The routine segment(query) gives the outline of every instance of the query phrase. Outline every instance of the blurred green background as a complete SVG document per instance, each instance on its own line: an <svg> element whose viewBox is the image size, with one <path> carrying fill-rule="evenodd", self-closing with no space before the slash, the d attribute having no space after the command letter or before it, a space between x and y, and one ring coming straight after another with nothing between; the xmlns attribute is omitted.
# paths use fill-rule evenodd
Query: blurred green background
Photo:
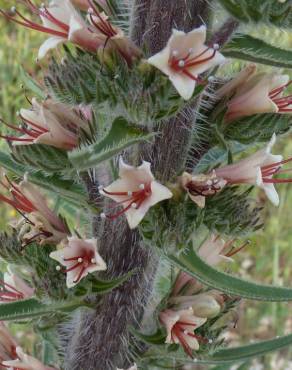
<svg viewBox="0 0 292 370"><path fill-rule="evenodd" d="M292 243L292 211L290 207L292 203L292 185L283 185L278 187L281 199L280 207L276 208L269 204L261 192L255 194L259 202L266 205L263 214L265 225L264 229L251 238L251 246L236 257L231 272L238 274L248 279L285 286L291 285L292 271L291 267ZM0 18L0 116L7 121L12 123L16 123L16 112L27 103L19 72L21 67L38 79L42 79L42 70L40 65L35 62L39 45L44 36L9 23L2 16ZM226 335L227 340L233 345L266 339L279 335L292 332L292 305L284 303L260 303L249 301L241 302L238 312ZM292 351L288 349L278 353L274 353L246 364L246 369L262 370L269 369L287 370L292 368ZM248 31L256 37L260 37L285 48L292 48L292 35L274 28L254 27ZM283 152L284 157L292 156L292 133L279 140L275 151ZM0 204L0 230L6 229L8 222L16 217L15 211L7 208L4 204ZM229 63L225 68L225 73L229 74L240 68L240 63ZM0 7L11 7L10 1L0 1ZM0 145L2 149L6 147L6 143L2 139ZM1 125L1 132L6 131ZM236 328L232 326L236 321ZM47 62L42 62L43 67Z"/></svg>

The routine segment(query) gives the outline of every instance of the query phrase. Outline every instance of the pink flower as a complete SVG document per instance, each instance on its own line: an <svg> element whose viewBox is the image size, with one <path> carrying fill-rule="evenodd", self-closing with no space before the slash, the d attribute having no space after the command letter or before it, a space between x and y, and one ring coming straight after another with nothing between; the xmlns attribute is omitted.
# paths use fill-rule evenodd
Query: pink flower
<svg viewBox="0 0 292 370"><path fill-rule="evenodd" d="M256 64L252 63L250 63L236 75L236 77L232 79L228 82L224 84L221 88L216 91L216 96L221 99L225 96L229 96L233 94L241 86L254 75L257 69L257 68Z"/></svg>
<svg viewBox="0 0 292 370"><path fill-rule="evenodd" d="M188 274L182 271L181 271L178 276L176 280L171 294L175 296L182 294L187 295L191 295L196 293L202 289L202 284L194 278Z"/></svg>
<svg viewBox="0 0 292 370"><path fill-rule="evenodd" d="M112 25L108 20L107 15L103 12L101 13L92 0L88 0L88 4L91 6L88 10L88 18L91 25L94 30L104 42L104 47L108 50L117 50L123 58L127 61L128 65L131 65L132 59L141 55L140 49L135 46L125 35L123 31L119 28ZM111 12L106 0L100 0L96 3L104 10L109 14Z"/></svg>
<svg viewBox="0 0 292 370"><path fill-rule="evenodd" d="M45 365L35 358L24 353L21 347L17 346L15 349L16 354L17 358L15 359L7 360L2 362L2 365L6 368L18 370L57 370L53 368L45 366Z"/></svg>
<svg viewBox="0 0 292 370"><path fill-rule="evenodd" d="M235 89L235 94L228 103L228 107L225 118L229 122L240 118L246 116L263 113L292 113L292 95L284 96L284 92L291 82L289 80L289 75L262 74L264 73L255 75L252 74L242 83Z"/></svg>
<svg viewBox="0 0 292 370"><path fill-rule="evenodd" d="M159 318L161 322L165 327L167 331L166 343L174 343L182 345L183 349L189 356L193 358L192 350L199 350L199 344L198 339L201 339L194 334L195 329L201 326L207 321L206 318L200 318L195 316L191 307L184 310L175 311L170 309L165 310L160 313Z"/></svg>
<svg viewBox="0 0 292 370"><path fill-rule="evenodd" d="M186 33L174 29L172 35L169 40L166 47L160 52L148 59L148 63L159 69L167 75L183 99L187 100L191 98L197 82L200 81L198 75L224 62L225 58L217 50L219 45L214 45L211 47L205 45L206 37L206 26L202 26Z"/></svg>
<svg viewBox="0 0 292 370"><path fill-rule="evenodd" d="M222 262L231 262L233 261L231 257L237 253L250 243L248 241L239 247L233 247L234 239L227 242L223 240L220 236L213 234L203 242L198 251L198 255L208 264L212 266L216 266Z"/></svg>
<svg viewBox="0 0 292 370"><path fill-rule="evenodd" d="M254 154L236 163L213 170L217 177L222 178L227 181L228 184L251 184L256 185L263 189L271 202L277 206L279 203L279 197L273 184L280 183L287 183L292 182L292 179L288 178L273 178L274 175L286 171L281 169L283 164L291 161L291 157L285 161L281 155L275 155L271 154L271 150L276 140L276 135L274 134L270 142L265 149L259 150Z"/></svg>
<svg viewBox="0 0 292 370"><path fill-rule="evenodd" d="M102 214L101 217L106 217L110 219L114 219L124 213L131 229L136 228L150 208L163 200L171 198L172 194L168 188L162 185L155 180L150 168L151 164L145 161L139 167L135 167L125 164L122 158L120 158L119 165L119 176L120 178L108 186L100 190L101 194L112 199L122 206L124 210L108 215Z"/></svg>
<svg viewBox="0 0 292 370"><path fill-rule="evenodd" d="M104 261L97 251L97 240L93 239L80 239L76 237L68 237L68 246L53 252L49 256L57 261L62 265L67 268L63 271L67 273L67 287L70 288L74 287L77 284L85 277L90 273L97 271L103 271L107 269L106 263ZM57 266L57 270L61 270L60 266Z"/></svg>
<svg viewBox="0 0 292 370"><path fill-rule="evenodd" d="M0 182L0 183L6 190L10 192L11 196L7 197L0 194L0 200L10 205L20 213L23 217L24 224L22 230L22 234L21 238L24 242L27 245L37 240L40 244L47 243L58 244L70 233L67 226L62 219L61 219L53 212L48 207L45 199L37 189L25 179L18 185L12 182L6 177L7 184Z"/></svg>
<svg viewBox="0 0 292 370"><path fill-rule="evenodd" d="M213 173L205 175L203 174L196 175L192 175L186 172L184 172L180 179L181 185L187 192L192 201L197 204L201 208L205 208L205 198L215 194L222 190L222 188L228 183L223 179L218 177Z"/></svg>
<svg viewBox="0 0 292 370"><path fill-rule="evenodd" d="M27 285L24 280L23 280L11 271L11 270L8 266L7 272L4 273L4 279L0 281L1 290L0 291L0 302L10 302L30 298L34 295L34 289Z"/></svg>
<svg viewBox="0 0 292 370"><path fill-rule="evenodd" d="M88 130L88 121L86 121L87 117L84 113L89 114L89 108L85 107L74 109L61 103L49 99L40 104L36 99L32 99L32 110L21 109L20 116L22 123L19 127L2 122L9 127L22 134L20 137L3 135L0 136L14 143L14 145L41 144L50 145L61 149L70 150L76 148L79 144L79 138L81 129Z"/></svg>
<svg viewBox="0 0 292 370"><path fill-rule="evenodd" d="M14 14L19 17L17 18L8 13L1 11L7 18L25 27L50 35L50 36L40 47L38 56L40 59L44 57L49 50L64 42L70 41L88 51L95 52L105 41L101 40L98 34L91 32L83 19L76 10L71 3L70 0L64 0L52 1L50 5L47 8L44 4L39 8L30 0L24 0L27 6L32 12L40 17L43 24L41 25L32 21L24 16L17 10L13 8Z"/></svg>

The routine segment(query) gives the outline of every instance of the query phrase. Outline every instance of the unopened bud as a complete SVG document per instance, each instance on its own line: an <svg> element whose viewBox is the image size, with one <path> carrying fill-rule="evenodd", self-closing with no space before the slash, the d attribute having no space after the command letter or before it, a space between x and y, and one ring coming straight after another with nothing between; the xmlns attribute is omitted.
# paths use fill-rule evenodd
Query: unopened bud
<svg viewBox="0 0 292 370"><path fill-rule="evenodd" d="M197 302L194 302L192 306L194 314L199 317L210 318L217 316L220 312L221 311L221 307L217 300L216 300L214 296L206 294L201 294L195 297Z"/></svg>

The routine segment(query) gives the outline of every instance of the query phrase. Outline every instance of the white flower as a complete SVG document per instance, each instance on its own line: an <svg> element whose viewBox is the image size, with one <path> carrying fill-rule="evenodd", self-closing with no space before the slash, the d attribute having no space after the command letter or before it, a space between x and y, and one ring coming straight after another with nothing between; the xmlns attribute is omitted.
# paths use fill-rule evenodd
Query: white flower
<svg viewBox="0 0 292 370"><path fill-rule="evenodd" d="M50 255L50 257L59 262L61 265L66 267L67 279L67 287L70 288L74 287L77 284L85 277L90 273L97 271L102 271L107 269L106 263L104 261L97 251L97 239L80 239L76 237L68 237L68 246L53 252Z"/></svg>
<svg viewBox="0 0 292 370"><path fill-rule="evenodd" d="M2 361L3 365L8 368L23 370L47 370L51 369L53 370L53 368L46 367L45 365L35 358L24 353L21 347L16 347L16 354L18 358L14 360Z"/></svg>
<svg viewBox="0 0 292 370"><path fill-rule="evenodd" d="M28 213L30 222L30 231L23 237L27 240L29 240L39 233L41 237L45 243L51 243L56 244L60 242L65 238L66 238L69 232L68 228L64 221L57 216L48 206L46 200L42 194L31 184L25 179L19 184L19 191L17 195L21 206L26 200L28 206L32 207Z"/></svg>
<svg viewBox="0 0 292 370"><path fill-rule="evenodd" d="M213 47L209 47L205 45L206 37L206 26L202 26L187 33L180 31L174 29L166 47L160 52L148 59L148 63L149 63L159 69L168 76L180 95L186 100L190 99L192 96L198 79L198 75L215 66L224 62L225 60L224 56L217 51L219 45L213 45Z"/></svg>
<svg viewBox="0 0 292 370"><path fill-rule="evenodd" d="M244 84L248 81L250 77L254 75L257 69L257 68L256 64L252 63L250 63L236 75L237 76L226 83L219 89L216 92L216 97L220 98L220 99L225 96L228 96L236 91L240 86Z"/></svg>
<svg viewBox="0 0 292 370"><path fill-rule="evenodd" d="M23 131L24 135L17 138L12 139L14 145L32 144L33 143L50 145L61 149L70 150L77 147L79 142L80 129L87 130L88 128L88 122L82 119L82 108L79 108L79 115L77 111L78 107L76 110L64 104L48 99L40 104L34 97L32 100L32 109L20 109L20 117L27 127L25 129L17 128L18 131Z"/></svg>
<svg viewBox="0 0 292 370"><path fill-rule="evenodd" d="M120 158L119 165L119 179L114 182L100 191L103 195L112 199L123 206L123 210L113 215L105 216L111 219L115 218L124 213L128 221L130 228L136 228L150 208L159 202L172 197L171 191L166 187L156 181L155 180L150 168L151 164L143 160L143 164L138 167L136 167L125 164L122 158Z"/></svg>
<svg viewBox="0 0 292 370"><path fill-rule="evenodd" d="M198 255L208 264L212 266L215 266L222 262L232 262L233 260L229 257L227 256L228 252L230 249L231 244L230 242L226 242L221 238L220 237L215 235L211 235L211 237L205 240L198 250Z"/></svg>
<svg viewBox="0 0 292 370"><path fill-rule="evenodd" d="M290 84L288 75L265 74L263 73L255 75L252 72L235 90L235 94L228 103L228 107L225 118L229 122L240 118L246 116L263 113L292 113L292 100L291 95L284 97L283 93L289 84Z"/></svg>
<svg viewBox="0 0 292 370"><path fill-rule="evenodd" d="M192 358L192 350L199 350L199 343L197 337L194 333L194 330L201 326L207 321L206 318L200 318L195 316L191 307L187 309L175 311L170 309L165 310L160 313L159 318L161 322L165 327L167 331L166 343L172 343L181 344L188 355Z"/></svg>
<svg viewBox="0 0 292 370"><path fill-rule="evenodd" d="M236 163L219 168L215 170L216 176L223 178L227 181L228 184L239 184L244 183L256 185L263 189L271 202L275 205L279 205L279 197L273 183L280 183L291 182L291 179L281 179L273 178L273 175L281 172L280 170L283 163L290 161L291 159L284 161L282 155L275 155L271 154L271 150L276 141L276 136L275 133L266 148L258 151L254 154Z"/></svg>

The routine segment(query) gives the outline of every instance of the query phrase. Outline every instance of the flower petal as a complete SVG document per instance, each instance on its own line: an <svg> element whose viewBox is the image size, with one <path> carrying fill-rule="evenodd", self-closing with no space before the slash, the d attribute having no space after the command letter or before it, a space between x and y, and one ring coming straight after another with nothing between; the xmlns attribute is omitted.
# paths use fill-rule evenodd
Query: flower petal
<svg viewBox="0 0 292 370"><path fill-rule="evenodd" d="M66 40L66 39L61 37L55 36L51 37L49 37L41 46L39 49L38 55L38 59L40 59L44 58L48 51L56 47L61 43L65 42Z"/></svg>
<svg viewBox="0 0 292 370"><path fill-rule="evenodd" d="M194 92L196 84L196 81L189 77L181 73L173 73L173 71L169 77L170 81L171 81L181 97L185 100L189 100L192 96Z"/></svg>

